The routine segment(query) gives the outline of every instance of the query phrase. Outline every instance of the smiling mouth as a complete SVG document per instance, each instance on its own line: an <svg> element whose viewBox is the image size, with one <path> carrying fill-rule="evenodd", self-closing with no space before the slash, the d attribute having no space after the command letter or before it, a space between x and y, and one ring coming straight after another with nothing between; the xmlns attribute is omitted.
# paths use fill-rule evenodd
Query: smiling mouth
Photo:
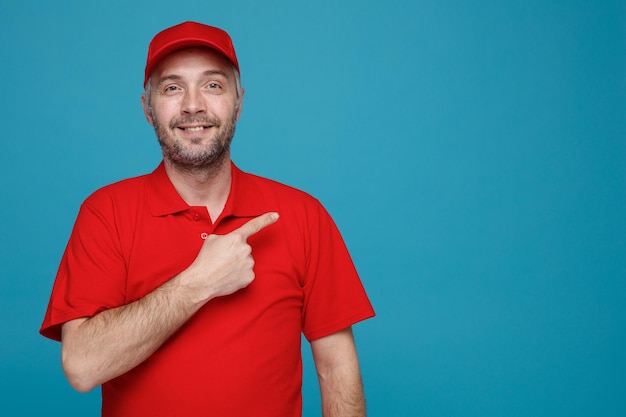
<svg viewBox="0 0 626 417"><path fill-rule="evenodd" d="M210 129L214 127L219 127L220 124L218 119L216 118L206 116L198 117L184 117L179 119L175 119L171 121L169 125L171 129L178 129L184 132L193 133L201 133Z"/></svg>
<svg viewBox="0 0 626 417"><path fill-rule="evenodd" d="M210 126L196 126L192 127L180 127L178 128L187 132L199 132L204 130L210 128Z"/></svg>

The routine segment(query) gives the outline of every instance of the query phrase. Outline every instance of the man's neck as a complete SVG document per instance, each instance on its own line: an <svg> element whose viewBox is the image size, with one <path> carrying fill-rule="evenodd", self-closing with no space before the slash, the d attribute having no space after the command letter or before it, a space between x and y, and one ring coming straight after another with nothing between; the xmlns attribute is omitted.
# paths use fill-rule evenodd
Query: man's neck
<svg viewBox="0 0 626 417"><path fill-rule="evenodd" d="M205 206L212 221L215 222L222 212L227 200L230 190L232 180L232 176L230 158L226 157L218 166L213 166L209 168L189 170L180 168L166 159L164 162L165 169L169 178L176 190L186 203L191 206Z"/></svg>

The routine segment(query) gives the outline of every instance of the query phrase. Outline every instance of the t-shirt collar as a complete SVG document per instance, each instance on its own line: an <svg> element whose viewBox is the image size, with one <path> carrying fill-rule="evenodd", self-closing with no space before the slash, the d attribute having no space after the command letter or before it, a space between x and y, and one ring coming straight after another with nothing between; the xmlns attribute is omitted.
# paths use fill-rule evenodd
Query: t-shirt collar
<svg viewBox="0 0 626 417"><path fill-rule="evenodd" d="M260 191L256 184L255 177L242 171L231 162L232 181L229 195L221 217L233 216L238 217L255 217L266 212L267 207ZM190 207L177 192L167 175L163 162L148 176L146 191L146 199L152 215L158 217L181 212L188 210Z"/></svg>

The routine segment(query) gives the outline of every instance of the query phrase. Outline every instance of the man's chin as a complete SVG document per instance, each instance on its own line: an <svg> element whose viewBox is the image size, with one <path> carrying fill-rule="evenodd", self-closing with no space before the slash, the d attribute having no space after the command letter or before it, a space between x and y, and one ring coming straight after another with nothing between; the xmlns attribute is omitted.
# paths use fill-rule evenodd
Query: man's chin
<svg viewBox="0 0 626 417"><path fill-rule="evenodd" d="M164 152L163 155L173 165L186 170L194 169L192 170L213 169L221 167L228 158L229 153L227 148L223 148L218 150L213 149L211 152L196 153L192 152L176 153Z"/></svg>

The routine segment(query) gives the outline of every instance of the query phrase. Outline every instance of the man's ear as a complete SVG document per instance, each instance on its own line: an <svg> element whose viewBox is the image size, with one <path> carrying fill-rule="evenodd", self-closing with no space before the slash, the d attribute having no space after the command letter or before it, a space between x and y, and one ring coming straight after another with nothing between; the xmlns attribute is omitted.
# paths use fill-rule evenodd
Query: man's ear
<svg viewBox="0 0 626 417"><path fill-rule="evenodd" d="M236 117L236 121L238 121L240 117L243 105L245 92L245 89L242 88L241 91L241 95L238 99L237 112Z"/></svg>
<svg viewBox="0 0 626 417"><path fill-rule="evenodd" d="M142 106L144 113L144 114L149 124L153 126L153 121L151 113L149 109L149 105L147 102L145 93L141 95Z"/></svg>

